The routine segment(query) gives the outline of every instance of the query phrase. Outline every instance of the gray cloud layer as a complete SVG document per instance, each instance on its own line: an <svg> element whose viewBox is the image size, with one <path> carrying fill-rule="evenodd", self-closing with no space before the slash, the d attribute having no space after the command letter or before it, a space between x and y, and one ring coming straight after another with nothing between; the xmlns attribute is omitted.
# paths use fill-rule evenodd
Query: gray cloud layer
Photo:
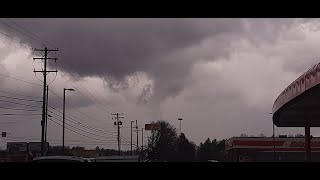
<svg viewBox="0 0 320 180"><path fill-rule="evenodd" d="M270 132L270 118L268 114L278 93L301 73L315 63L320 55L317 50L319 38L317 34L317 20L293 19L13 19L18 23L37 34L44 39L53 43L63 52L58 55L60 62L65 62L72 65L72 69L67 69L71 74L75 70L84 76L93 77L99 77L106 80L105 87L102 91L110 97L113 104L112 110L123 111L131 118L137 118L146 123L160 117L174 123L179 115L184 117L185 126L195 142L199 142L210 136L225 138L245 132L251 134L266 133ZM79 94L70 95L70 101L78 106L83 108L91 106L88 110L94 109L88 99L81 99ZM4 26L0 23L0 28L19 37L25 42L33 43L33 47L40 47L35 43ZM14 52L14 48L0 51L1 59ZM149 111L135 105L149 103L146 107L151 107ZM307 25L309 32L305 33L300 30L302 25ZM105 119L105 114L94 114ZM62 104L59 99L50 101ZM58 68L61 72L65 73L66 69ZM70 81L76 84L77 78ZM145 82L147 77L152 82ZM122 94L124 98L115 95Z"/></svg>
<svg viewBox="0 0 320 180"><path fill-rule="evenodd" d="M266 19L14 19L28 29L54 44L62 50L60 61L64 61L72 65L74 69L84 76L97 76L104 77L109 83L109 87L113 88L127 88L125 77L133 74L137 72L146 72L154 81L154 98L157 103L166 97L178 95L188 82L189 74L195 62L202 60L208 60L213 61L220 57L228 56L234 49L230 49L230 44L234 39L245 38L255 43L269 42L272 43L277 37L279 33L284 31L290 27L295 23L295 19L276 19L272 20ZM204 40L210 37L215 41L212 49L192 49L192 46L199 44Z"/></svg>

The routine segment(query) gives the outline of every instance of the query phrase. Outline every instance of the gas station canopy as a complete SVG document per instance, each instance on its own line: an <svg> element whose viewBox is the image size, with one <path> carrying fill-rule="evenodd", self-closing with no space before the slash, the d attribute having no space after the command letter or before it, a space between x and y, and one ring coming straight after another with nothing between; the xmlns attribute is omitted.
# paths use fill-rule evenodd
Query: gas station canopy
<svg viewBox="0 0 320 180"><path fill-rule="evenodd" d="M278 97L274 103L273 108L273 120L274 124L278 127L305 127L307 121L311 127L320 127L320 63L311 68L290 84Z"/></svg>

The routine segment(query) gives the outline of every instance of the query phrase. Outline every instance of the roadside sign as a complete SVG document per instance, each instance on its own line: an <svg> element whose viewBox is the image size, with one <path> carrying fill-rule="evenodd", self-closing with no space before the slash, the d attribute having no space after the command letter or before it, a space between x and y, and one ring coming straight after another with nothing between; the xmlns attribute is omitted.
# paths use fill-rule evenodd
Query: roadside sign
<svg viewBox="0 0 320 180"><path fill-rule="evenodd" d="M160 124L145 124L145 130L153 131L154 130L160 130Z"/></svg>
<svg viewBox="0 0 320 180"><path fill-rule="evenodd" d="M28 150L32 152L37 153L37 152L40 153L41 151L41 142L29 142L28 145ZM49 144L48 141L45 145L46 150L48 151Z"/></svg>
<svg viewBox="0 0 320 180"><path fill-rule="evenodd" d="M7 148L9 151L10 152L26 152L27 150L27 143L25 142L8 142L7 144Z"/></svg>

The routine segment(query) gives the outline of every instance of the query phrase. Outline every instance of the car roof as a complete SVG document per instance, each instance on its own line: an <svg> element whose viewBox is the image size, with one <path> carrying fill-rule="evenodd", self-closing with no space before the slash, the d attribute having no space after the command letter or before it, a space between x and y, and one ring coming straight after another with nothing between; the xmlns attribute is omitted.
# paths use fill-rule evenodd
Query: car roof
<svg viewBox="0 0 320 180"><path fill-rule="evenodd" d="M55 159L64 160L72 160L81 161L81 162L85 161L84 158L72 156L45 156L41 157L37 157L33 159L33 161L42 160L57 160Z"/></svg>

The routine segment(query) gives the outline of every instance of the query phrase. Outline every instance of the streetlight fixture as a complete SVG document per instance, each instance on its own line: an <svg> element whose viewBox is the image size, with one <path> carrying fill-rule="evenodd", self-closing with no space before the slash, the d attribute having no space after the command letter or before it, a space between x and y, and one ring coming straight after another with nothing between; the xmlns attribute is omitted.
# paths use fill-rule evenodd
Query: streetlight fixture
<svg viewBox="0 0 320 180"><path fill-rule="evenodd" d="M65 144L65 91L75 91L74 89L70 88L68 89L64 88L63 91L63 138L62 151L64 154Z"/></svg>

